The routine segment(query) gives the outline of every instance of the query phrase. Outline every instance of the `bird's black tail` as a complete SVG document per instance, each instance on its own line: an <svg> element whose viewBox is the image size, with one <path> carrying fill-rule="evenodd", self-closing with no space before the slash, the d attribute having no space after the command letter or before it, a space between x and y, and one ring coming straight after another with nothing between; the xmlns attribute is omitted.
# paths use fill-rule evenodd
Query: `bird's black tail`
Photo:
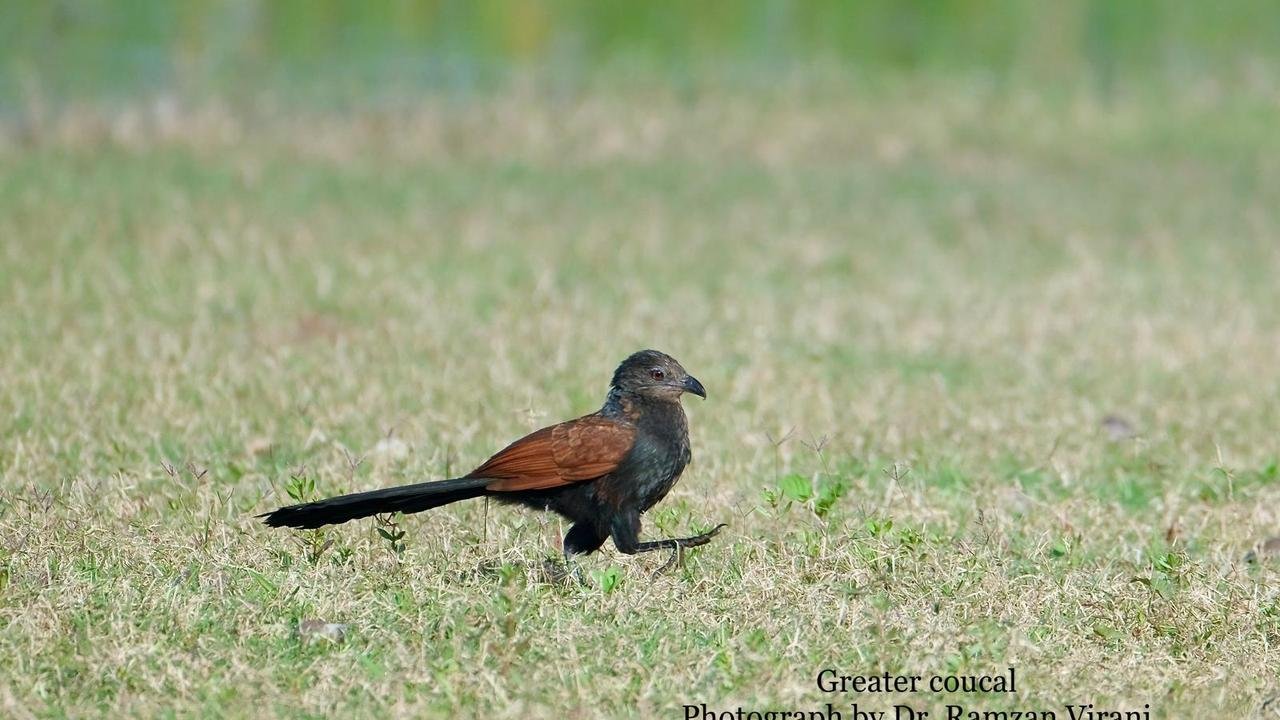
<svg viewBox="0 0 1280 720"><path fill-rule="evenodd" d="M414 513L485 494L485 485L493 481L485 478L457 478L395 487L346 495L314 502L283 507L262 515L267 526L311 529L379 514L398 512Z"/></svg>

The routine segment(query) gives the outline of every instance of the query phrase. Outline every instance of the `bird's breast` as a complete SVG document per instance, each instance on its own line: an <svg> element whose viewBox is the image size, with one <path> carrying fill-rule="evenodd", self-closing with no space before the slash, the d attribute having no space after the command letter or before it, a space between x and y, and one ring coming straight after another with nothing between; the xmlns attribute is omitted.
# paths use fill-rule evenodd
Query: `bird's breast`
<svg viewBox="0 0 1280 720"><path fill-rule="evenodd" d="M624 461L612 475L612 494L638 504L642 510L646 510L665 497L691 459L686 420L680 405L676 404L669 408L656 408L644 413L638 418L635 442Z"/></svg>

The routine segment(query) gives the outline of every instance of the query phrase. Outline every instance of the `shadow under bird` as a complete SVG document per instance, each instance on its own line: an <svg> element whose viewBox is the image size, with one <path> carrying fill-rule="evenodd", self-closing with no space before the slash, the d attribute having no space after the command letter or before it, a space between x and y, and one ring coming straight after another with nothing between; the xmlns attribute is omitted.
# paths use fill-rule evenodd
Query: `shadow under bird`
<svg viewBox="0 0 1280 720"><path fill-rule="evenodd" d="M594 552L611 536L617 549L627 555L665 549L675 550L706 544L726 525L722 524L705 533L689 537L640 541L641 515L665 497L691 459L687 420L680 401L684 392L706 397L704 387L673 358L656 350L641 350L619 364L602 408L591 414L538 430L508 445L471 472L459 478L420 483L341 496L320 501L283 507L261 516L272 527L314 528L384 513L415 513L466 499L485 497L557 513L574 523L563 540L566 557Z"/></svg>

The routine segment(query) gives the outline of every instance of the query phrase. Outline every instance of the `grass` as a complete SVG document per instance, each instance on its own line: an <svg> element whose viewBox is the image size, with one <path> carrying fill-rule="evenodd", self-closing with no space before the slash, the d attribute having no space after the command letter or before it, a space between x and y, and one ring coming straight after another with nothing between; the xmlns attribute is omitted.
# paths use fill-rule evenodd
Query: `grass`
<svg viewBox="0 0 1280 720"><path fill-rule="evenodd" d="M1224 93L1206 84L1166 98L1089 95L905 76L891 83L789 83L753 93L608 87L550 97L524 85L471 98L299 115L209 102L72 108L0 132L0 709L5 716L377 716L467 714L684 717L679 705L811 710L829 701L891 711L894 702L993 710L1085 703L1184 718L1212 708L1243 717L1278 692L1280 604L1273 561L1243 562L1244 553L1279 530L1276 349L1280 347L1280 140L1274 132L1275 93ZM586 560L587 586L549 582L541 569L565 529L556 518L476 502L395 520L398 530L366 521L305 535L266 530L252 516L291 500L459 474L523 431L596 408L616 361L647 345L670 351L708 386L709 400L690 402L695 464L646 522L647 537L731 525L672 574L650 576L662 559L603 552ZM1017 667L1018 695L827 696L815 688L817 672L989 675ZM347 625L341 642L299 636L306 619ZM1137 437L1112 441L1099 424L1110 413L1127 418Z"/></svg>

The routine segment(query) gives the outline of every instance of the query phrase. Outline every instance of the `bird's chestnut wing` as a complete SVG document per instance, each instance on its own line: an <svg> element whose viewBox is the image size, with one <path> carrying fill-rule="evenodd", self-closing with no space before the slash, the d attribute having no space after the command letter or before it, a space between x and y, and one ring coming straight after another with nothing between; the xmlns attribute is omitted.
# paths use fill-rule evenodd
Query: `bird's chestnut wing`
<svg viewBox="0 0 1280 720"><path fill-rule="evenodd" d="M541 429L512 443L470 473L469 477L493 479L485 489L502 492L548 489L597 478L613 471L632 448L635 438L635 426L595 415L591 415Z"/></svg>

